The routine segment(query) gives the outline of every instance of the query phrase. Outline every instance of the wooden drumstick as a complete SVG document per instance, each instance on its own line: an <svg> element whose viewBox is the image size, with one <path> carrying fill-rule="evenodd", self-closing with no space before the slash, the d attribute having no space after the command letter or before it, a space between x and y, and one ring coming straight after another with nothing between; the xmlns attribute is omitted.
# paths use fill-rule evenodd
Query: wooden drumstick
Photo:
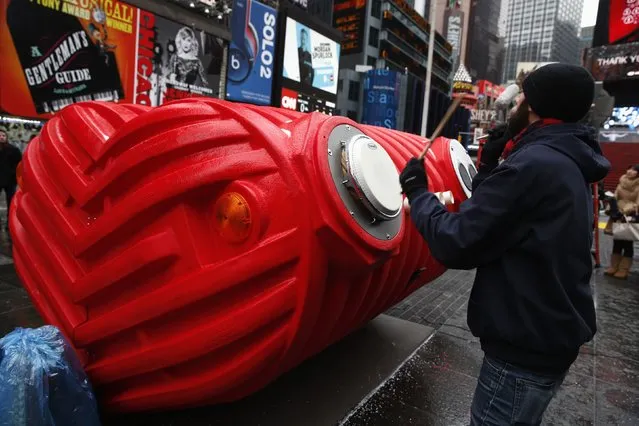
<svg viewBox="0 0 639 426"><path fill-rule="evenodd" d="M459 106L463 100L463 96L457 96L454 100L449 107L444 116L431 136L429 141L426 145L424 149L421 153L418 158L420 161L424 159L433 142L439 135L443 130L445 126L455 111Z"/></svg>

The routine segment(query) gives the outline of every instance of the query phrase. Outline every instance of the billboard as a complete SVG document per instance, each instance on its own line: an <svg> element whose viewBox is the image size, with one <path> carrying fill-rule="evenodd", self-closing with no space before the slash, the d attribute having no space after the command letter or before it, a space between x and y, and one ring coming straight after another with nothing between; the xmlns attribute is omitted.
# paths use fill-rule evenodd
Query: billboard
<svg viewBox="0 0 639 426"><path fill-rule="evenodd" d="M209 35L139 9L117 0L58 0L49 2L24 0L0 0L0 44L2 48L2 65L0 69L0 109L12 115L45 118L69 104L90 100L135 102L140 104L157 105L172 99L193 95L218 96L223 45L221 41Z"/></svg>
<svg viewBox="0 0 639 426"><path fill-rule="evenodd" d="M337 29L343 33L342 48L342 54L348 54L359 53L363 51L366 22L366 0L335 0L333 8L333 27Z"/></svg>
<svg viewBox="0 0 639 426"><path fill-rule="evenodd" d="M235 0L233 10L231 30L232 30L232 38L229 51L226 98L231 100L262 105L270 105L272 92L276 34L277 14L276 10L255 0Z"/></svg>
<svg viewBox="0 0 639 426"><path fill-rule="evenodd" d="M281 107L305 113L314 112L320 112L329 115L333 115L336 104L328 100L305 94L292 89L282 88Z"/></svg>
<svg viewBox="0 0 639 426"><path fill-rule="evenodd" d="M337 92L340 50L340 44L296 21L287 16L282 77L297 83L301 86L301 91L315 89L323 91L335 96Z"/></svg>
<svg viewBox="0 0 639 426"><path fill-rule="evenodd" d="M400 96L401 76L398 72L381 69L377 69L368 72L364 82L364 95L362 119L362 124L366 124L373 125L390 129L398 129L398 116L400 104L399 100Z"/></svg>
<svg viewBox="0 0 639 426"><path fill-rule="evenodd" d="M589 69L596 81L607 81L631 79L639 78L639 42L634 43L630 43L604 46L588 49L586 53L585 67Z"/></svg>
<svg viewBox="0 0 639 426"><path fill-rule="evenodd" d="M0 107L16 115L32 116L54 112L71 103L86 100L99 100L116 101L125 97L125 86L133 81L134 75L128 72L127 61L135 53L135 21L137 17L137 9L114 0L108 9L92 8L88 1L33 2L28 0L2 0L2 11L0 33L0 44L3 48Z"/></svg>
<svg viewBox="0 0 639 426"><path fill-rule="evenodd" d="M219 97L221 61L224 49L221 40L203 32L141 10L139 14L138 29L139 33L137 61L137 75L132 102L145 105L157 106L170 101L195 96Z"/></svg>
<svg viewBox="0 0 639 426"><path fill-rule="evenodd" d="M633 41L639 39L639 0L610 0L608 39L610 44L621 42Z"/></svg>
<svg viewBox="0 0 639 426"><path fill-rule="evenodd" d="M464 13L459 9L446 9L445 14L445 18L446 28L445 32L447 41L452 45L452 58L454 62L454 68L455 68L461 53L463 38L463 33Z"/></svg>
<svg viewBox="0 0 639 426"><path fill-rule="evenodd" d="M505 89L501 86L491 82L487 80L478 80L477 83L477 95L484 95L491 98L498 98Z"/></svg>

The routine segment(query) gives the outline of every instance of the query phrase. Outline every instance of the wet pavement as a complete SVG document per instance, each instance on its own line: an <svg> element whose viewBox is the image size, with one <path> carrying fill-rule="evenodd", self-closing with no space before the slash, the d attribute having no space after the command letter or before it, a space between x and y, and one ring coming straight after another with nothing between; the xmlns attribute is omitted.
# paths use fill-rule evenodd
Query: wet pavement
<svg viewBox="0 0 639 426"><path fill-rule="evenodd" d="M366 425L462 425L468 423L469 409L481 363L482 351L466 325L466 305L474 273L465 271L449 271L444 276L418 291L386 313L398 319L385 317L299 367L254 397L228 406L109 420L106 424L174 425L235 424L250 425L289 424L335 424L340 412L346 416L340 423L345 426ZM604 277L602 268L595 272L592 283L596 298L599 329L594 341L584 346L558 394L547 411L543 424L639 425L639 266L639 258L628 282ZM13 271L6 234L0 233L0 337L17 326L36 327L43 324ZM333 377L345 376L332 382L322 377L344 354L357 352L353 359L375 358L370 356L376 347L380 359L370 359L358 369L341 366ZM602 264L606 266L610 242L609 237L602 237ZM410 338L399 345L398 330L413 330ZM290 394L289 401L283 401L285 391L298 387L300 395ZM326 412L331 412L331 421L320 421ZM251 420L245 415L250 409L261 415L253 415ZM309 417L309 421L300 422L300 412ZM318 405L300 411L300 406ZM356 395L359 403L350 400Z"/></svg>
<svg viewBox="0 0 639 426"><path fill-rule="evenodd" d="M415 293L387 313L403 318L438 327L436 332L399 371L344 422L347 426L364 425L461 425L468 424L470 406L483 355L478 340L472 336L466 323L466 305L473 273L465 271L449 271L446 275ZM633 273L626 282L603 276L603 268L595 271L592 282L597 310L598 332L593 341L584 346L558 394L551 404L544 419L544 424L563 425L639 425L639 250L635 250L636 255ZM607 266L611 239L602 234L602 264ZM464 304L451 316L446 305L454 305L464 299Z"/></svg>

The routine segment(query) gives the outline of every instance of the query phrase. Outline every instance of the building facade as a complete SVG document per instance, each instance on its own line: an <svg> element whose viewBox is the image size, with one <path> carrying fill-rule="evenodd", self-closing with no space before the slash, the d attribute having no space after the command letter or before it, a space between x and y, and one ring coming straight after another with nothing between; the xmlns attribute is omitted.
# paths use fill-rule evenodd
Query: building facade
<svg viewBox="0 0 639 426"><path fill-rule="evenodd" d="M449 31L449 20L451 16L451 10L455 11L454 15L460 16L462 21L457 24L462 28L459 37L459 60L457 64L461 63L465 65L474 80L488 80L500 83L502 75L503 55L502 18L506 17L502 10L509 1L505 0L436 0L436 15L432 20L435 24L435 29L447 38ZM429 20L431 0L420 0L420 2L416 1L416 10Z"/></svg>
<svg viewBox="0 0 639 426"><path fill-rule="evenodd" d="M502 79L504 83L514 81L516 77L518 62L559 62L575 64L580 64L580 45L579 32L584 3L584 0L511 0L507 11L504 64Z"/></svg>
<svg viewBox="0 0 639 426"><path fill-rule="evenodd" d="M595 26L591 26L587 27L582 27L580 31L580 55L587 49L592 47L593 43L594 30Z"/></svg>
<svg viewBox="0 0 639 426"><path fill-rule="evenodd" d="M333 10L333 0L306 0L308 13L316 17L322 21L328 23L332 22Z"/></svg>
<svg viewBox="0 0 639 426"><path fill-rule="evenodd" d="M473 80L487 80L493 82L501 82L503 59L503 43L499 35L500 17L503 0L472 0L470 7L470 17L467 32L466 66Z"/></svg>
<svg viewBox="0 0 639 426"><path fill-rule="evenodd" d="M427 65L429 34L429 29L427 21L413 9L409 3L402 0L373 0L367 1L360 12L354 12L353 16L357 16L357 28L353 27L356 18L347 18L339 23L348 22L359 40L353 40L352 48L344 49L340 61L340 71L338 85L338 107L340 115L347 116L357 121L361 121L364 75L361 66L369 66L375 69L385 69L402 72L407 76L406 81L423 94ZM448 95L451 88L451 76L453 69L451 58L451 46L438 32L435 38L432 80L432 88ZM334 20L338 19L337 11L341 2L335 1ZM413 123L414 119L407 119L405 123ZM345 16L343 9L339 16Z"/></svg>

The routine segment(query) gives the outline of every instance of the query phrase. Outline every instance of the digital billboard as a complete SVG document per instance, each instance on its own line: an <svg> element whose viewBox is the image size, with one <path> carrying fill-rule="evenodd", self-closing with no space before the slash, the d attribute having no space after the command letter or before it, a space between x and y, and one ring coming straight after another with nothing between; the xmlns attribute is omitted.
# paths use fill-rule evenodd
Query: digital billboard
<svg viewBox="0 0 639 426"><path fill-rule="evenodd" d="M609 43L613 43L633 41L637 40L639 33L639 0L610 0L609 23L608 33Z"/></svg>
<svg viewBox="0 0 639 426"><path fill-rule="evenodd" d="M232 30L232 38L229 51L226 95L227 99L261 105L270 105L273 81L273 69L275 57L275 49L277 14L276 10L255 0L235 0L233 10L231 30Z"/></svg>
<svg viewBox="0 0 639 426"><path fill-rule="evenodd" d="M366 0L335 0L333 8L333 26L343 33L342 50L342 54L350 54L362 52L364 44L365 29L366 23Z"/></svg>
<svg viewBox="0 0 639 426"><path fill-rule="evenodd" d="M328 115L332 115L336 106L335 102L325 99L299 92L295 90L286 88L282 88L281 107L305 113L314 112L320 112Z"/></svg>
<svg viewBox="0 0 639 426"><path fill-rule="evenodd" d="M169 101L196 96L219 97L219 92L222 58L224 50L222 41L211 35L140 9L138 28L139 32L136 67L137 75L133 97L134 103L152 106L158 106Z"/></svg>
<svg viewBox="0 0 639 426"><path fill-rule="evenodd" d="M337 89L339 66L340 44L296 21L287 16L282 77L300 84L303 89L318 89L336 96Z"/></svg>
<svg viewBox="0 0 639 426"><path fill-rule="evenodd" d="M0 109L15 116L46 118L67 105L77 102L91 100L132 102L148 105L158 105L170 100L190 96L218 96L223 47L222 41L209 34L161 17L119 1L65 0L47 2L24 0L0 0L0 43L3 52L0 70Z"/></svg>
<svg viewBox="0 0 639 426"><path fill-rule="evenodd" d="M393 129L398 129L398 113L400 104L399 100L400 96L401 75L398 72L381 69L376 69L368 72L364 82L364 95L362 119L362 124L366 124Z"/></svg>
<svg viewBox="0 0 639 426"><path fill-rule="evenodd" d="M639 42L622 44L602 46L593 48L587 50L586 55L585 65L591 72L596 81L609 81L631 79L639 78Z"/></svg>
<svg viewBox="0 0 639 426"><path fill-rule="evenodd" d="M607 121L605 123L603 127L604 129L617 128L635 131L639 129L639 107L616 107Z"/></svg>
<svg viewBox="0 0 639 426"><path fill-rule="evenodd" d="M338 80L340 51L341 47L339 42L329 38L291 18L287 16L284 34L284 44L282 64L282 77L281 81L282 91L281 105L285 108L293 109L304 112L321 111L331 115L335 107Z"/></svg>

